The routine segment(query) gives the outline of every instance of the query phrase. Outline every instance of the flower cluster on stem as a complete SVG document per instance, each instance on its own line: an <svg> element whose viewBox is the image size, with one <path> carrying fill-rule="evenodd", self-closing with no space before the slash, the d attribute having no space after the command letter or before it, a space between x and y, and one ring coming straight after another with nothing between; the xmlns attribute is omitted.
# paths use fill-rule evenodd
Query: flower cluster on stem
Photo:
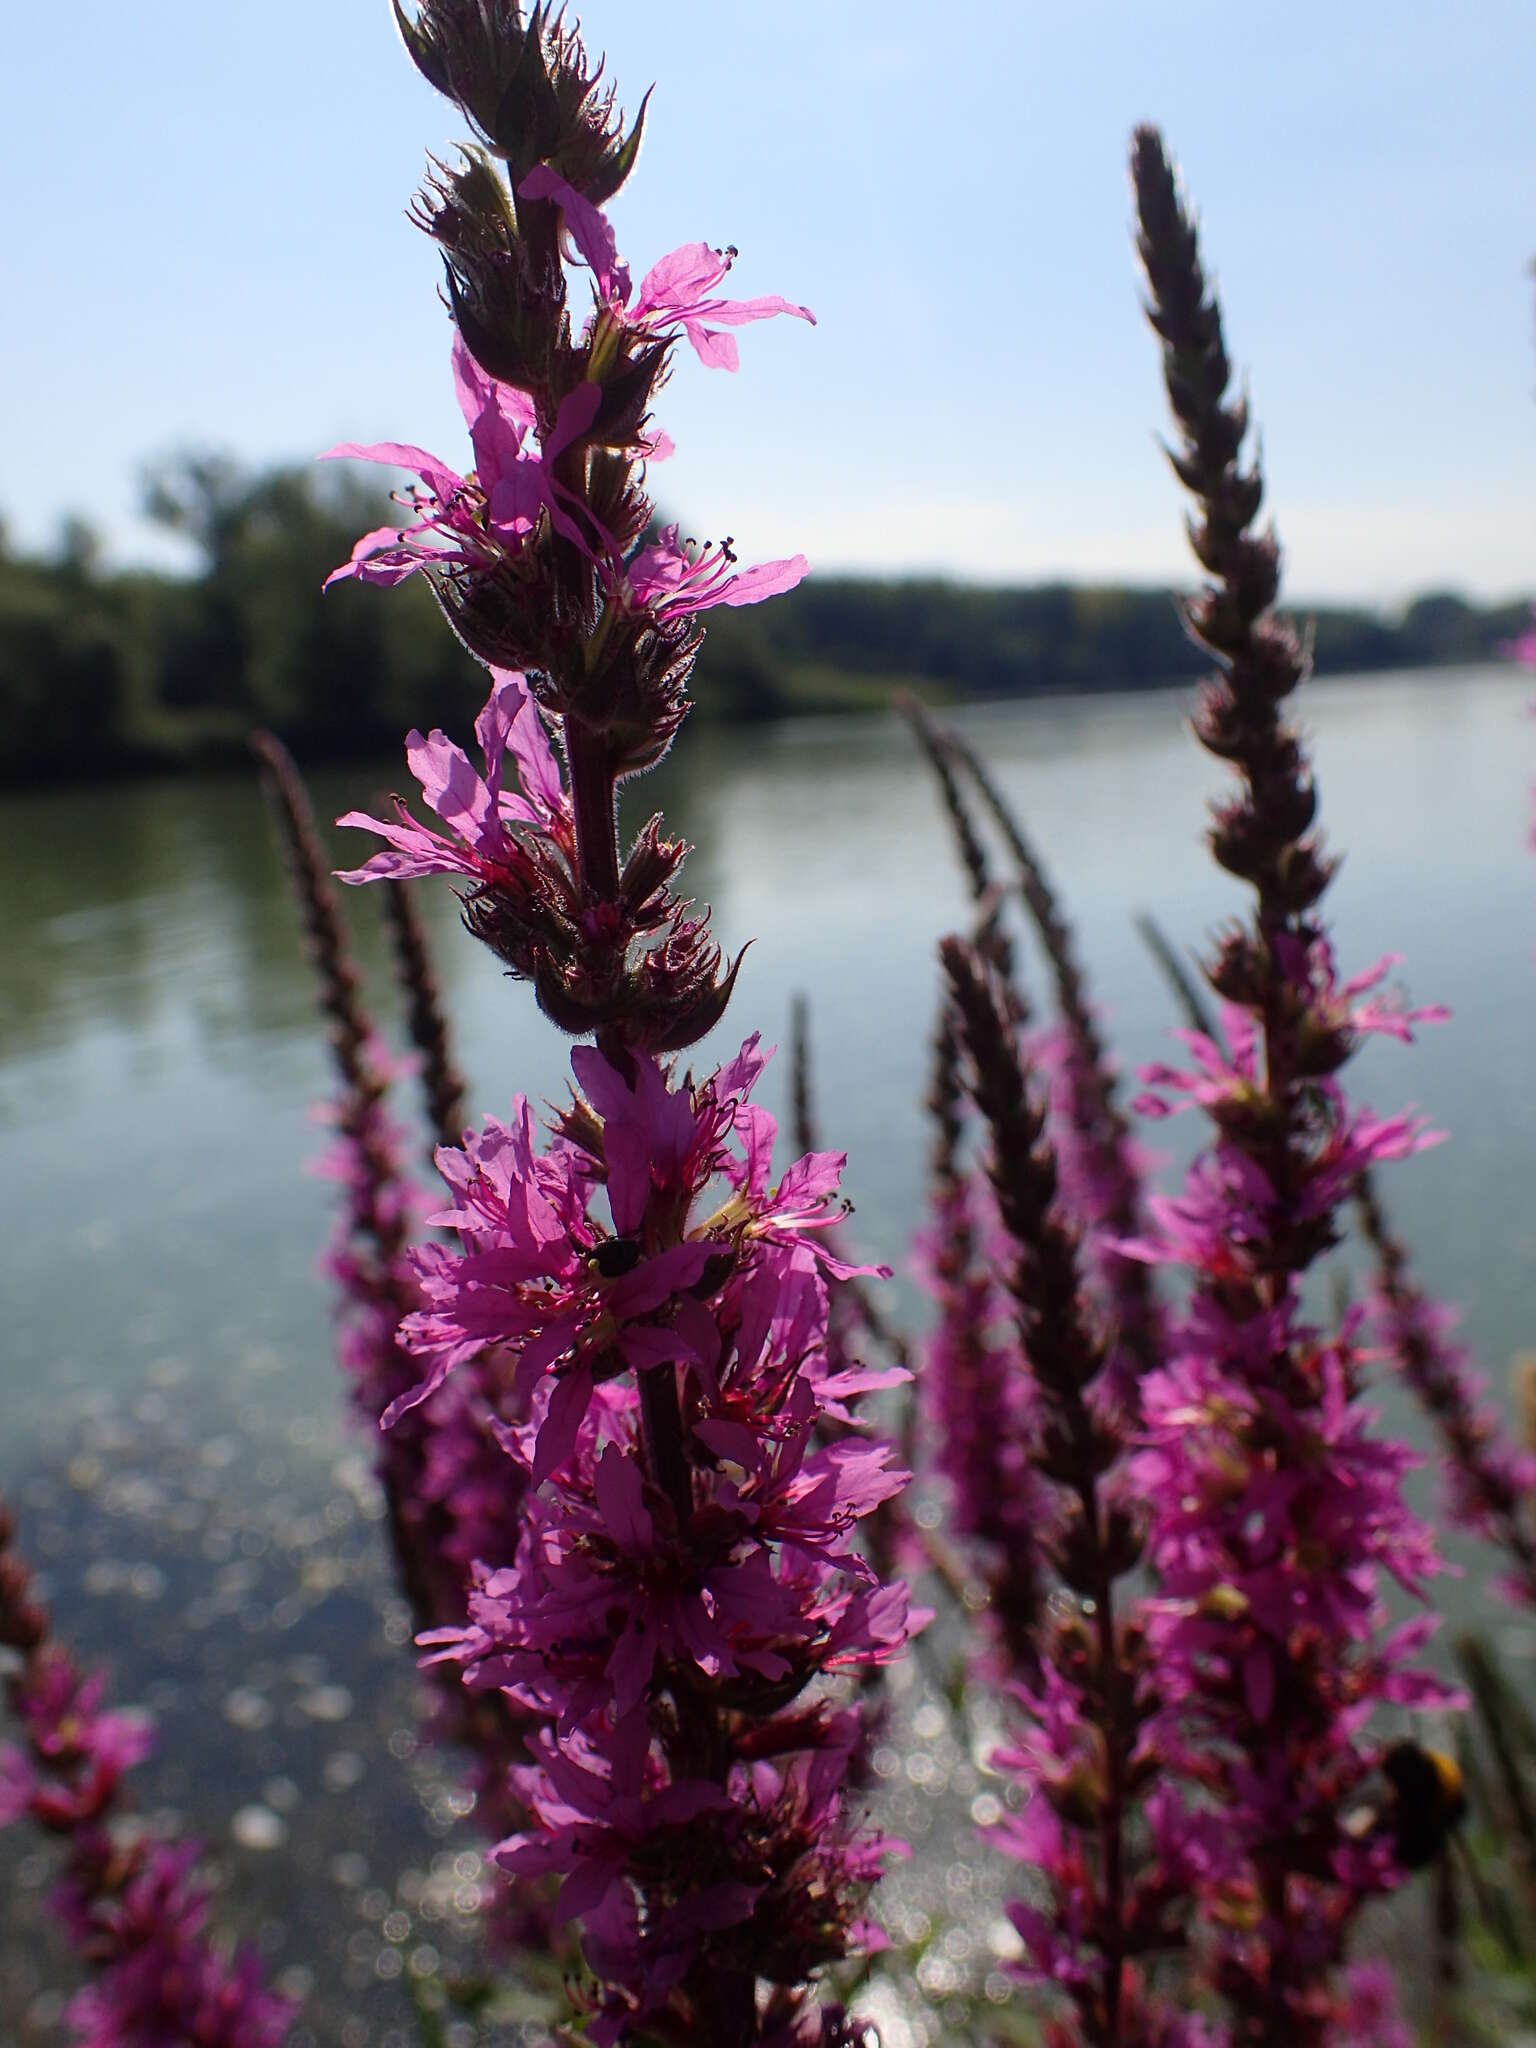
<svg viewBox="0 0 1536 2048"><path fill-rule="evenodd" d="M1139 1379L1163 1355L1160 1313L1150 1268L1122 1250L1123 1241L1140 1233L1144 1204L1141 1167L1119 1099L1115 1069L1078 960L1073 935L1036 850L982 762L956 733L938 734L935 754L948 756L965 771L1002 836L1014 865L1017 886L1049 965L1058 1015L1056 1031L1038 1047L1041 1062L1050 1067L1056 1112L1053 1122L1066 1199L1082 1230L1100 1296L1114 1330L1108 1384L1132 1418L1137 1413Z"/></svg>
<svg viewBox="0 0 1536 2048"><path fill-rule="evenodd" d="M358 1413L375 1430L376 1461L399 1579L421 1629L463 1622L474 1560L514 1541L522 1489L491 1434L491 1408L501 1400L494 1357L484 1358L397 1429L377 1435L380 1416L413 1389L418 1370L400 1340L401 1321L421 1304L408 1252L428 1204L403 1167L403 1138L387 1107L397 1066L373 1030L327 873L327 863L303 783L282 744L264 733L254 741L301 910L331 1034L337 1088L324 1113L334 1135L318 1169L340 1187L344 1198L324 1261L339 1304L338 1351ZM442 1684L433 1698L433 1732L466 1753L479 1824L495 1837L524 1820L510 1789L509 1770L526 1759L527 1718L500 1696L470 1697L457 1684ZM434 1115L449 1115L458 1089L421 929L398 883L386 891L396 947ZM548 1947L550 1928L544 1902L531 1892L515 1900L502 1888L492 1893L486 1928L499 1948Z"/></svg>
<svg viewBox="0 0 1536 2048"><path fill-rule="evenodd" d="M1223 932L1205 971L1222 1004L1219 1039L1190 1031L1191 1070L1153 1069L1147 1109L1167 1113L1169 1093L1207 1114L1215 1132L1177 1199L1156 1203L1145 1255L1187 1274L1190 1290L1163 1368L1143 1386L1147 1445L1136 1468L1151 1514L1148 1554L1159 1584L1148 1627L1167 1706L1163 1739L1218 1818L1233 1859L1230 1878L1212 1899L1210 1976L1230 2009L1234 2042L1277 2048L1326 2042L1347 2024L1348 1986L1338 1968L1359 1906L1403 1876L1389 1839L1349 1825L1379 1754L1369 1724L1378 1704L1418 1704L1440 1696L1415 1663L1428 1621L1386 1629L1379 1581L1388 1572L1414 1595L1437 1565L1432 1545L1401 1499L1408 1451L1371 1434L1357 1315L1329 1334L1303 1312L1303 1278L1339 1236L1340 1212L1372 1165L1416 1150L1424 1135L1409 1118L1375 1118L1348 1102L1337 1077L1365 1031L1406 1036L1417 1017L1371 994L1385 970L1341 981L1319 910L1333 868L1313 828L1317 797L1303 743L1284 706L1308 666L1296 637L1273 615L1280 555L1272 534L1254 534L1263 480L1242 458L1247 407L1225 398L1229 377L1219 311L1206 286L1195 231L1156 131L1138 130L1131 154L1142 258L1180 443L1170 460L1197 502L1191 543L1211 582L1185 609L1191 632L1220 662L1193 720L1201 744L1236 771L1239 788L1215 805L1210 845L1219 865L1254 889L1254 917Z"/></svg>
<svg viewBox="0 0 1536 2048"><path fill-rule="evenodd" d="M92 1977L66 2007L74 2048L164 2048L167 2043L197 2043L199 2048L280 2048L294 2016L291 2004L268 1990L253 1950L229 1955L208 1934L209 1893L197 1874L198 1846L157 1841L124 1828L122 1777L154 1747L149 1719L107 1707L105 1674L83 1672L53 1633L51 1620L12 1544L12 1524L0 1505L0 1653L17 1659L4 1684L4 1698L24 1737L24 1747L0 1744L0 1829L25 1818L64 1848L65 1866L55 1909Z"/></svg>
<svg viewBox="0 0 1536 2048"><path fill-rule="evenodd" d="M1157 1779L1162 1761L1154 1737L1163 1704L1138 1603L1128 1598L1128 1579L1142 1562L1143 1534L1125 1487L1125 1450L1119 1403L1103 1396L1110 1346L1086 1293L1078 1236L1062 1214L1055 1154L1046 1133L1045 1103L1020 1048L1017 1007L982 954L956 938L940 948L973 1097L990 1133L988 1171L1007 1257L1003 1276L1016 1320L1017 1358L1005 1386L1028 1385L1032 1409L1025 1432L1034 1527L1025 1536L1053 1580L1015 1665L1015 1691L1025 1727L1016 1747L996 1760L1022 1783L1026 1804L999 1832L1003 1847L1038 1871L1050 1889L1046 1905L1019 1900L1010 1911L1025 1944L1028 1975L1065 1993L1073 2020L1057 2022L1057 2039L1103 2048L1178 2041L1180 2023L1151 1988L1147 1964L1183 1942L1182 1921L1195 1883L1210 1876L1217 1852L1197 1819Z"/></svg>
<svg viewBox="0 0 1536 2048"><path fill-rule="evenodd" d="M603 210L633 166L637 144L564 17L504 0L425 0L401 30L422 73L460 106L476 134L457 167L436 166L416 216L442 249L455 324L454 373L475 459L466 473L399 443L335 450L412 470L403 524L365 536L338 574L386 584L425 574L455 631L492 673L477 767L440 733L409 736L408 760L438 826L348 814L386 846L346 881L454 876L468 924L578 1044L570 1107L542 1137L526 1100L437 1153L448 1203L431 1221L451 1236L408 1255L416 1305L398 1327L416 1373L383 1417L396 1430L495 1360L489 1407L517 1526L475 1559L467 1619L430 1632L428 1649L475 1697L499 1696L533 1724L528 1757L508 1778L526 1820L493 1853L515 1878L559 1877L558 1914L581 1928L590 2039L798 2048L845 2039L845 2016L813 1992L817 1972L876 1940L860 1905L888 1847L864 1831L854 1796L863 1723L849 1676L898 1656L918 1618L868 1561L859 1527L907 1478L856 1413L860 1395L905 1378L829 1352L829 1290L860 1273L826 1242L839 1216L840 1154L811 1152L773 1179L774 1120L749 1100L766 1057L752 1036L735 1059L698 1079L668 1061L721 1017L737 975L674 884L687 850L652 818L625 852L616 831L616 785L662 758L684 714L703 612L787 590L806 570L802 557L743 570L730 544L701 547L652 524L644 469L670 451L649 410L681 339L710 367L736 368L731 328L803 307L718 293L735 254L687 244L633 285ZM590 286L591 312L578 333L568 310L568 266Z"/></svg>

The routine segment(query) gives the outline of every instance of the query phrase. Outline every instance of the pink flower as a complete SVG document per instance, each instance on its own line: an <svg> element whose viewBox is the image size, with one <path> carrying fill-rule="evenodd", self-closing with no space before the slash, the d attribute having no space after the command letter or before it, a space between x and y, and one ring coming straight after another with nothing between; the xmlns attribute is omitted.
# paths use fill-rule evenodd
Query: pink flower
<svg viewBox="0 0 1536 2048"><path fill-rule="evenodd" d="M667 1783L652 1755L644 1721L628 1721L602 1748L591 1737L559 1746L547 1732L536 1740L537 1762L513 1773L518 1791L537 1823L535 1831L503 1841L492 1853L501 1867L525 1874L560 1873L562 1880L558 1909L565 1919L597 1910L624 1880L632 1854L658 1834L692 1825L703 1815L729 1812L730 1800L722 1787L702 1780Z"/></svg>
<svg viewBox="0 0 1536 2048"><path fill-rule="evenodd" d="M397 822L382 821L355 810L340 817L339 826L375 832L392 847L338 878L349 883L410 879L433 873L459 874L480 885L523 882L529 861L519 827L550 834L571 833L571 806L545 728L520 673L493 669L493 690L475 725L486 772L481 777L462 750L437 729L427 738L413 730L406 742L407 759L429 808L452 829L453 840L418 823L396 797ZM505 785L508 755L515 767L514 786Z"/></svg>
<svg viewBox="0 0 1536 2048"><path fill-rule="evenodd" d="M117 1898L94 1904L86 1921L91 1947L107 1963L99 1979L73 1997L66 2012L77 2048L171 2048L169 2044L194 2043L207 2048L280 2048L294 2017L291 2004L265 1990L257 1957L247 1950L227 1962L203 1935L208 1899L195 1875L196 1849L185 1846L178 1849L153 1848Z"/></svg>
<svg viewBox="0 0 1536 2048"><path fill-rule="evenodd" d="M597 320L662 338L682 331L705 366L737 370L739 359L735 338L718 331L721 326L738 326L785 314L816 324L810 310L774 295L742 301L709 296L733 267L735 249L716 250L703 243L684 245L663 258L647 273L633 302L630 271L618 256L613 231L604 214L547 165L538 165L523 179L519 196L553 201L560 206L568 233L591 273L598 304Z"/></svg>
<svg viewBox="0 0 1536 2048"><path fill-rule="evenodd" d="M680 541L676 523L664 529L656 543L639 551L627 565L618 590L620 602L628 609L650 611L655 617L683 617L720 606L737 607L754 604L798 586L810 569L803 554L737 571L730 542L700 549L697 543Z"/></svg>
<svg viewBox="0 0 1536 2048"><path fill-rule="evenodd" d="M802 1247L821 1269L837 1278L874 1271L842 1261L814 1236L837 1219L842 1154L809 1154L769 1187L773 1120L745 1100L764 1064L754 1037L734 1060L698 1086L675 1088L655 1060L636 1055L627 1080L594 1047L575 1048L572 1067L604 1125L602 1176L607 1182L612 1236L584 1213L596 1166L568 1144L536 1158L529 1105L519 1097L510 1127L492 1122L461 1151L444 1147L437 1156L456 1200L432 1221L459 1234L464 1253L429 1245L415 1255L414 1269L423 1305L400 1326L407 1348L430 1363L423 1381L388 1410L386 1424L425 1399L454 1368L490 1345L504 1346L517 1362L519 1383L530 1395L545 1373L559 1374L540 1425L532 1467L536 1485L569 1456L598 1375L616 1360L636 1369L684 1363L708 1372L713 1326L692 1312L691 1295L713 1260L750 1272L752 1258L777 1254L777 1271ZM686 1219L696 1198L717 1178L733 1184L733 1194L678 1241L646 1255L632 1236L652 1203Z"/></svg>
<svg viewBox="0 0 1536 2048"><path fill-rule="evenodd" d="M555 478L556 459L590 430L601 401L600 387L586 382L562 399L551 433L540 443L533 403L525 393L487 377L456 333L452 361L459 402L471 436L476 467L463 477L431 453L408 444L341 444L324 453L321 460L361 460L413 471L420 481L399 500L413 516L413 524L375 529L358 540L350 559L327 579L326 587L350 577L389 587L422 569L492 567L502 556L519 552L545 515L554 529L596 561L599 549L611 554L615 546L578 497Z"/></svg>
<svg viewBox="0 0 1536 2048"><path fill-rule="evenodd" d="M10 1680L7 1692L30 1752L0 1745L0 1829L25 1817L67 1844L68 1854L54 1909L96 1979L71 1999L66 2015L78 2048L170 2048L195 2041L202 2048L279 2048L293 2017L291 2004L266 1991L256 1957L246 1951L228 1960L206 1937L207 1891L196 1873L197 1846L157 1844L141 1834L113 1834L120 1779L153 1747L152 1728L145 1716L103 1709L104 1674L85 1675L58 1644L44 1641Z"/></svg>

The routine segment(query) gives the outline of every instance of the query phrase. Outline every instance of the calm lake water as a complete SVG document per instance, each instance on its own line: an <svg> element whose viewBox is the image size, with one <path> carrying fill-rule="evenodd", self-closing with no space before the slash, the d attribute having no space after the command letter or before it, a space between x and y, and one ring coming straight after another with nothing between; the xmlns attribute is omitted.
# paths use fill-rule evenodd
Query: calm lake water
<svg viewBox="0 0 1536 2048"><path fill-rule="evenodd" d="M377 1550L364 1461L341 1418L324 1289L314 1270L330 1197L305 1169L320 1144L308 1107L327 1090L326 1059L284 880L254 785L234 780L57 792L0 802L0 887L8 935L0 994L0 1416L0 1490L14 1495L77 1641L147 1671L136 1642L190 1670L193 1628L227 1783L188 1760L165 1796L217 1837L242 1798L280 1816L298 1766L276 1735L288 1727L318 1774L347 1779L340 1735L379 1629L401 1634L385 1588L285 1662L265 1646L270 1729L248 1765L228 1763L255 1573L298 1631L338 1584L337 1546ZM1409 1049L1374 1043L1351 1071L1375 1108L1416 1102L1452 1139L1391 1176L1386 1193L1430 1287L1465 1304L1467 1333L1496 1378L1520 1345L1536 1345L1536 861L1527 845L1536 741L1521 677L1469 669L1314 685L1307 703L1330 842L1347 855L1332 900L1341 958L1352 969L1394 950L1413 999L1449 1002L1455 1017ZM965 900L933 790L901 725L875 720L801 725L687 745L643 791L696 846L687 877L729 949L753 939L719 1054L752 1029L783 1040L794 992L810 997L822 1142L847 1148L862 1244L899 1267L920 1210L927 1134L920 1106L935 993L934 940L965 918ZM1160 693L966 711L956 715L1033 832L1075 920L1095 991L1127 1064L1161 1055L1177 1017L1132 925L1148 909L1180 943L1195 943L1242 900L1201 851L1203 801L1222 779L1183 729L1186 697ZM567 1045L459 928L450 891L421 888L476 1109L561 1093ZM386 1026L397 1029L374 902L362 891L346 901ZM324 817L406 778L402 763L319 781ZM0 2015L42 2041L57 2013L0 1968ZM189 1744L203 1709L170 1686L160 1701ZM409 1703L406 1677L383 1695L384 1736ZM449 1824L431 1787L420 1793L429 1826ZM782 1109L787 1071L770 1072L769 1107ZM1476 1574L1450 1596L1476 1612ZM315 2033L354 2048L373 2035Z"/></svg>

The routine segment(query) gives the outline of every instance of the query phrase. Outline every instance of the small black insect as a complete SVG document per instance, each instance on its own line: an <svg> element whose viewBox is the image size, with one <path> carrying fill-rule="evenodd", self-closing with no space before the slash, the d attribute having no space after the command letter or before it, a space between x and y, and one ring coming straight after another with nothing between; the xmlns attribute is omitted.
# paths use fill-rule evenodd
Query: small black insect
<svg viewBox="0 0 1536 2048"><path fill-rule="evenodd" d="M642 1245L633 1238L617 1236L602 1240L593 1247L588 1256L604 1278L615 1279L633 1270L643 1256Z"/></svg>

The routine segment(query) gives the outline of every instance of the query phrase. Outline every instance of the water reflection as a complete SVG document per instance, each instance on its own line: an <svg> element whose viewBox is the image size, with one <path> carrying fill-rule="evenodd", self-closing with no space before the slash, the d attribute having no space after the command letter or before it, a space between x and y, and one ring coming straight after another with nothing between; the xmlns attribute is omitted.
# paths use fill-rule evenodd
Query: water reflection
<svg viewBox="0 0 1536 2048"><path fill-rule="evenodd" d="M306 1400L323 1403L324 1305L310 1271L325 1198L302 1174L315 1143L305 1104L325 1089L324 1052L285 882L254 783L234 779L13 798L0 811L0 885L12 915L0 1014L0 1155L14 1319L5 1379L61 1357L108 1378L159 1348L198 1359L253 1341L309 1360ZM1451 1000L1457 1020L1412 1051L1373 1045L1358 1071L1381 1106L1416 1098L1456 1141L1395 1178L1396 1211L1426 1247L1431 1283L1470 1300L1474 1335L1494 1360L1530 1336L1519 1295L1534 1252L1528 1033L1536 886L1524 845L1531 746L1519 678L1488 670L1319 686L1310 701L1329 837L1348 852L1334 898L1342 955L1353 965L1401 949L1415 995ZM655 777L626 793L631 827L655 806L696 843L685 877L730 951L753 940L719 1049L752 1026L781 1036L793 990L812 996L818 1085L832 1142L847 1146L866 1241L898 1262L920 1201L925 1047L934 996L932 941L965 912L938 805L899 721L880 718L784 727L747 736L693 735ZM1171 1004L1131 925L1145 907L1180 941L1197 941L1238 901L1199 846L1202 803L1220 774L1189 741L1178 696L1153 695L973 709L961 721L1036 836L1077 922L1097 994L1130 1061L1161 1052ZM561 1092L567 1047L485 953L460 937L451 889L429 884L420 892L478 1107L504 1107L516 1086L538 1099ZM376 903L362 891L346 901L379 1009L394 1018ZM403 779L403 763L321 778L316 807L326 817Z"/></svg>

